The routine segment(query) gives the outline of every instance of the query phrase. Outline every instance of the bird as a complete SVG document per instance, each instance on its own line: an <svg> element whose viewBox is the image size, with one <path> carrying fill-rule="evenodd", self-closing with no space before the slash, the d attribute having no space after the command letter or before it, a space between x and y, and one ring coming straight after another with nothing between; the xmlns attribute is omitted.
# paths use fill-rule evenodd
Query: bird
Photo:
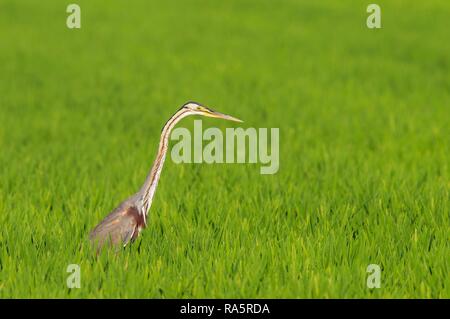
<svg viewBox="0 0 450 319"><path fill-rule="evenodd" d="M141 188L133 195L122 202L103 219L90 233L89 237L91 242L96 245L99 252L104 246L113 247L124 247L128 244L134 242L146 227L148 222L148 215L152 202L160 177L168 149L169 143L169 137L174 126L185 117L192 115L198 115L216 118L238 122L244 122L239 119L213 110L197 102L190 101L182 105L180 109L172 115L162 128L159 145L155 159L151 168Z"/></svg>

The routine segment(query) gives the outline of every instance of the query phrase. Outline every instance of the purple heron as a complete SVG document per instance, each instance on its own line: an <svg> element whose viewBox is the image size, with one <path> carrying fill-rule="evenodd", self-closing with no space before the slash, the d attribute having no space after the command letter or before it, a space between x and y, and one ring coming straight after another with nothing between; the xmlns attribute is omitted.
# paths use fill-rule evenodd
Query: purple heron
<svg viewBox="0 0 450 319"><path fill-rule="evenodd" d="M156 190L165 159L168 148L170 134L174 126L182 119L190 115L199 115L240 122L242 121L231 116L214 111L207 107L195 102L188 102L181 107L165 124L161 133L158 151L152 167L144 183L138 192L124 201L100 222L90 233L90 240L96 244L99 249L106 244L117 246L121 245L125 246L136 239L140 233L147 225L147 218L154 194Z"/></svg>

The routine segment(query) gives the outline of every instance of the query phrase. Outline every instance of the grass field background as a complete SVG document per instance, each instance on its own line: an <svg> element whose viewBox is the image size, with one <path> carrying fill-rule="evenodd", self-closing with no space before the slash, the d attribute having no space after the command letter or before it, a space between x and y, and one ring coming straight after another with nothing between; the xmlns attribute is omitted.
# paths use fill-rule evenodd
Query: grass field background
<svg viewBox="0 0 450 319"><path fill-rule="evenodd" d="M81 30L69 30L66 26L66 6L72 2L1 0L0 13L0 298L76 297L199 298L314 298L423 298L450 297L450 171L450 44L448 40L450 5L447 1L377 1L382 10L382 29L371 30L366 27L368 1L133 1L72 1L81 5ZM280 171L274 175L259 175L260 164L174 164L168 156L150 213L150 224L136 243L116 255L108 252L96 258L88 242L88 232L121 201L138 190L154 158L162 124L186 100L195 100L245 120L241 127L278 127L280 131ZM381 289L367 289L367 265L376 263L382 267ZM67 289L68 264L81 265L81 289ZM237 127L233 123L204 118L202 127ZM192 128L193 118L187 118L178 126Z"/></svg>

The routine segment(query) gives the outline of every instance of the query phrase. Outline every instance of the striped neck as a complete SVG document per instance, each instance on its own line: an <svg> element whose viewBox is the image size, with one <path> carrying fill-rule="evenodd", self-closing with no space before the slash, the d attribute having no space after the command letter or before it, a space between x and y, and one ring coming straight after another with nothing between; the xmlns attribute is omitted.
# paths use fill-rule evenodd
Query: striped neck
<svg viewBox="0 0 450 319"><path fill-rule="evenodd" d="M139 212L143 214L145 223L146 223L146 217L148 214L152 201L154 195L157 187L160 176L161 171L163 167L169 143L169 137L171 132L173 128L180 120L189 115L193 114L189 109L181 108L167 121L162 130L159 146L156 158L150 171L143 185L138 193L142 206L142 211Z"/></svg>

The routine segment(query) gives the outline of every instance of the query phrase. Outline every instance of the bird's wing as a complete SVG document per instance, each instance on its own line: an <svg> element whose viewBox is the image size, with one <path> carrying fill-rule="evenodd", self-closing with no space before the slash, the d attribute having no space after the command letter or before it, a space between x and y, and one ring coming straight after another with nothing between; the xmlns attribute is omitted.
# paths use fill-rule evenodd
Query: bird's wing
<svg viewBox="0 0 450 319"><path fill-rule="evenodd" d="M92 231L89 238L101 248L104 244L108 243L112 245L116 245L121 244L125 245L131 240L136 238L137 234L138 220L136 219L134 207L122 207L120 206L103 219Z"/></svg>

